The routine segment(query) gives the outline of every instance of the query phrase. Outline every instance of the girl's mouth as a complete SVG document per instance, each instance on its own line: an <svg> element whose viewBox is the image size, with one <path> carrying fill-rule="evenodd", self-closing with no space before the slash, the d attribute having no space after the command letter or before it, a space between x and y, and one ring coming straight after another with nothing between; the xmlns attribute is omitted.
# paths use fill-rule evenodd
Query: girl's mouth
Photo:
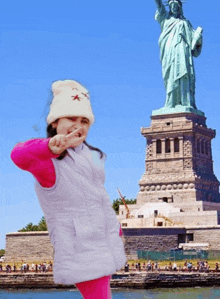
<svg viewBox="0 0 220 299"><path fill-rule="evenodd" d="M82 137L83 134L82 133L78 133L74 136L78 137ZM70 134L74 132L75 131L68 131L67 134Z"/></svg>

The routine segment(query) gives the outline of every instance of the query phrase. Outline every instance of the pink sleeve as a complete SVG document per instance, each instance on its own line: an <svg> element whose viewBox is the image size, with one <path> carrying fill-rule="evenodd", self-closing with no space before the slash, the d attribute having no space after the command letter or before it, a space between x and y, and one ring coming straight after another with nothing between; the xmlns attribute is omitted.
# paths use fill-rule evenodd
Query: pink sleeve
<svg viewBox="0 0 220 299"><path fill-rule="evenodd" d="M120 223L119 236L122 236L123 234L121 226L121 225Z"/></svg>
<svg viewBox="0 0 220 299"><path fill-rule="evenodd" d="M34 175L34 176L41 185L48 188L53 186L55 182L56 178L55 171L53 163L51 159L60 156L58 155L54 155L50 150L48 146L48 141L49 143L50 138L45 139L33 139L22 143L18 143L13 149L11 153L11 158L16 165L20 168L24 170L28 171Z"/></svg>

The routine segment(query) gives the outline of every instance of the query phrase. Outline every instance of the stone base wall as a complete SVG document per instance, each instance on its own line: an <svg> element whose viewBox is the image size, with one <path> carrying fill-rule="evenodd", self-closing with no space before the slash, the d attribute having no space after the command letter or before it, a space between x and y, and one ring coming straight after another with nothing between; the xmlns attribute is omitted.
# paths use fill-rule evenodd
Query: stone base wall
<svg viewBox="0 0 220 299"><path fill-rule="evenodd" d="M19 232L17 233L10 233L6 235L6 251L5 255L6 257L6 261L29 261L27 262L36 261L40 261L45 262L43 261L53 260L53 247L49 237L48 232Z"/></svg>
<svg viewBox="0 0 220 299"><path fill-rule="evenodd" d="M200 227L188 229L186 231L187 234L193 234L195 243L209 243L210 245L210 250L220 250L220 226L212 227L206 227L202 226L204 227Z"/></svg>
<svg viewBox="0 0 220 299"><path fill-rule="evenodd" d="M181 228L144 228L140 229L136 228L129 228L127 229L123 229L123 234L125 250L127 256L136 254L137 250L161 251L169 251L170 249L178 247L178 234L185 234L185 229Z"/></svg>
<svg viewBox="0 0 220 299"><path fill-rule="evenodd" d="M220 242L219 244L220 236L220 226L202 226L204 227L197 226L199 227L185 228L172 227L162 228L141 228L143 229L133 228L123 229L123 236L126 255L128 256L134 256L138 250L157 251L169 251L174 248L178 247L179 243L184 243L188 239L188 235L193 235L193 243L208 243L210 246L210 250L220 250Z"/></svg>
<svg viewBox="0 0 220 299"><path fill-rule="evenodd" d="M176 248L178 245L178 236L174 235L176 236L157 236L156 239L149 236L142 237L138 236L129 237L125 239L125 249L126 255L133 255L135 254L137 250L158 251L160 247L161 252L162 251L168 251L172 248Z"/></svg>
<svg viewBox="0 0 220 299"><path fill-rule="evenodd" d="M170 251L170 249L178 247L179 243L185 243L188 235L193 236L193 242L198 243L210 243L210 250L220 250L220 225L216 226L172 227L126 228L123 228L123 240L126 254L128 259L137 259L137 250L160 251ZM6 235L6 262L21 262L22 260L28 262L36 262L53 261L53 247L51 243L47 232L28 232L24 233L12 233Z"/></svg>

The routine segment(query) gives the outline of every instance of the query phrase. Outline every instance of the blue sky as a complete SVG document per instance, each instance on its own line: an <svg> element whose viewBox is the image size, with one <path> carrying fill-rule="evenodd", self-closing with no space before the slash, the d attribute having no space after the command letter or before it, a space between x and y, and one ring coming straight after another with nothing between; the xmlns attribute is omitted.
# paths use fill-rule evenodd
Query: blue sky
<svg viewBox="0 0 220 299"><path fill-rule="evenodd" d="M37 224L43 215L34 191L32 175L17 168L10 159L10 151L17 142L37 137L45 137L45 121L52 98L50 88L53 81L67 79L76 79L89 89L96 121L89 134L88 142L100 148L107 153L106 172L106 187L112 200L118 198L117 186L127 198L135 198L139 190L138 182L144 172L145 140L140 133L141 126L150 126L150 118L152 110L160 108L164 105L165 93L161 72L159 57L158 39L160 32L159 24L154 20L155 6L154 0L127 1L105 0L78 0L73 1L65 0L30 0L0 1L0 124L1 128L0 139L1 144L0 161L0 248L5 248L5 233L16 231L30 222ZM207 118L207 126L217 130L217 135L212 144L215 175L220 179L220 167L219 138L220 126L219 120L220 82L220 22L219 17L220 1L190 0L184 5L184 16L191 21L194 28L200 26L204 28L204 44L201 56L195 59L196 77L196 102L198 109L204 111Z"/></svg>

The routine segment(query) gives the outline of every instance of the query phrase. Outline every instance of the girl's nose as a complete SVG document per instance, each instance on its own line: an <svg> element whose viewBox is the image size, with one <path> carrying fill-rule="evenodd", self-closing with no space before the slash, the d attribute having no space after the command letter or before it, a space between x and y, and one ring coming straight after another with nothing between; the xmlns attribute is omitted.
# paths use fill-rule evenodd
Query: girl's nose
<svg viewBox="0 0 220 299"><path fill-rule="evenodd" d="M75 122L74 127L76 129L80 129L82 126L83 125L79 122Z"/></svg>
<svg viewBox="0 0 220 299"><path fill-rule="evenodd" d="M75 124L74 127L74 129L79 129L81 127L77 124Z"/></svg>

